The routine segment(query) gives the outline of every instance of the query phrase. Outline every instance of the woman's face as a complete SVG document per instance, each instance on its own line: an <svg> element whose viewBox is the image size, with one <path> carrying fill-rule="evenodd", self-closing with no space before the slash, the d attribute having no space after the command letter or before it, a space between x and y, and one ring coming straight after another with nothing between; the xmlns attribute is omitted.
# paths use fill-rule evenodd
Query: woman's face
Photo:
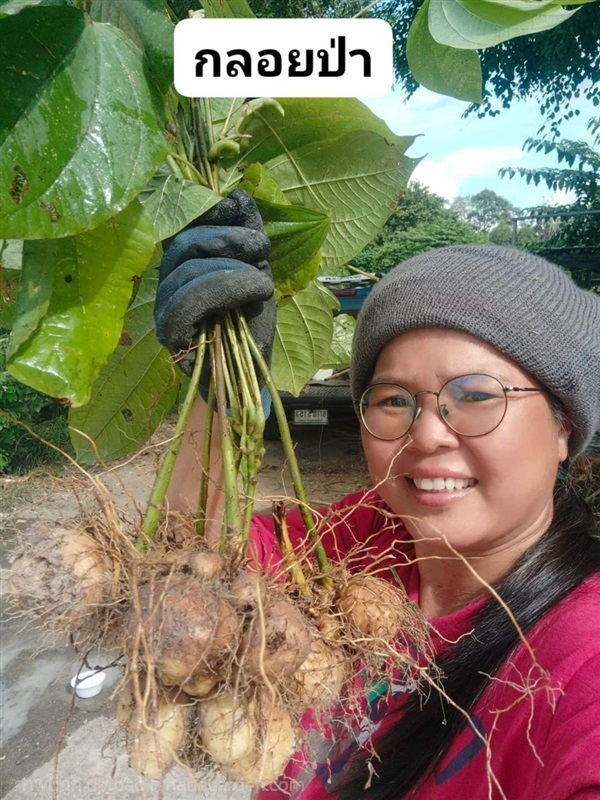
<svg viewBox="0 0 600 800"><path fill-rule="evenodd" d="M415 540L424 539L435 550L443 535L452 547L465 556L522 551L546 530L551 520L553 508L552 495L559 463L566 458L568 433L557 422L544 392L509 393L506 414L501 424L489 434L467 438L454 432L441 420L433 394L423 394L417 399L422 411L406 435L393 442L375 439L362 425L362 439L372 481L390 508L401 517ZM396 382L415 394L421 390L438 391L449 379L471 373L485 373L497 378L503 385L540 388L540 384L527 372L490 345L466 333L443 329L419 329L397 336L382 349L371 382ZM416 486L424 478L467 478L472 485L450 491L437 491Z"/></svg>

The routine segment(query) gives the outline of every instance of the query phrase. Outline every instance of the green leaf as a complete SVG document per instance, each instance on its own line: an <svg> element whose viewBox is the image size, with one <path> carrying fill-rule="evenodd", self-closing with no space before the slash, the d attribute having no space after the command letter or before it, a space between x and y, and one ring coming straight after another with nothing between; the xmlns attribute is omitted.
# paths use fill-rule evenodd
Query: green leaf
<svg viewBox="0 0 600 800"><path fill-rule="evenodd" d="M90 8L91 18L96 22L109 23L122 30L138 47L146 56L150 69L150 80L154 79L162 92L166 92L173 82L173 38L174 26L168 14L164 0L100 0L94 0Z"/></svg>
<svg viewBox="0 0 600 800"><path fill-rule="evenodd" d="M402 147L371 131L354 131L332 141L321 141L298 148L268 162L265 167L292 204L313 209L330 216L331 225L322 249L323 269L326 274L349 261L366 246L382 228L418 161L405 156Z"/></svg>
<svg viewBox="0 0 600 800"><path fill-rule="evenodd" d="M299 206L280 205L258 200L257 204L265 225L265 232L271 241L272 247L269 262L272 267L275 284L288 282L300 271L310 263L320 250L329 230L329 218L323 213Z"/></svg>
<svg viewBox="0 0 600 800"><path fill-rule="evenodd" d="M329 218L322 213L303 207L290 205L283 192L261 164L252 164L244 172L244 179L238 186L253 196L256 201L265 225L265 232L273 244L269 259L272 269L276 289L279 295L291 294L306 287L317 275L321 259L321 247L329 228Z"/></svg>
<svg viewBox="0 0 600 800"><path fill-rule="evenodd" d="M124 315L131 296L134 283L144 270L153 254L154 244L152 224L139 202L135 201L121 213L93 231L64 239L25 242L22 274L17 295L16 319L10 343L8 370L18 380L49 395L67 399L74 407L88 402L92 388L101 368L118 342Z"/></svg>
<svg viewBox="0 0 600 800"><path fill-rule="evenodd" d="M574 14L578 10L567 11L555 5L549 8L546 4L537 4L529 11L524 11L517 8L482 2L475 3L470 0L430 0L428 17L430 33L439 44L461 49L480 49L494 46L502 42L519 36L528 35L557 26Z"/></svg>
<svg viewBox="0 0 600 800"><path fill-rule="evenodd" d="M99 23L87 24L85 16L71 7L28 7L15 16L0 18L0 73L3 77L4 109L0 126L0 205L3 209L0 236L27 239L63 237L94 228L128 205L148 181L167 152L167 143L163 135L164 107L154 88L145 80L143 55L125 34L111 25Z"/></svg>
<svg viewBox="0 0 600 800"><path fill-rule="evenodd" d="M239 166L254 162L260 162L264 164L280 155L309 144L336 139L353 131L371 131L379 134L387 141L397 145L404 151L415 141L413 136L396 136L384 121L376 115L362 102L353 98L286 98L277 101L285 113L282 121L275 107L271 110L267 107L253 113L243 133L252 137L243 144L241 156L222 172L222 187L233 186L239 179Z"/></svg>
<svg viewBox="0 0 600 800"><path fill-rule="evenodd" d="M323 365L324 368L344 369L350 366L352 342L356 323L356 319L348 314L340 314L334 317L334 327L330 353Z"/></svg>
<svg viewBox="0 0 600 800"><path fill-rule="evenodd" d="M282 298L293 294L304 289L319 275L322 258L322 251L319 249L313 257L291 275L288 279L284 280L280 278L275 283L275 295L279 302Z"/></svg>
<svg viewBox="0 0 600 800"><path fill-rule="evenodd" d="M462 100L478 103L482 103L482 73L480 60L476 51L462 50L438 44L430 34L427 17L429 0L426 0L417 13L410 28L406 48L406 56L411 73L417 82L430 90Z"/></svg>
<svg viewBox="0 0 600 800"><path fill-rule="evenodd" d="M278 306L277 327L273 350L272 371L274 380L279 390L288 391L297 397L303 387L321 366L330 352L333 328L333 318L332 309L337 302L335 296L320 287L316 281L290 298L283 299Z"/></svg>
<svg viewBox="0 0 600 800"><path fill-rule="evenodd" d="M255 15L250 8L245 0L199 0L207 18L255 18Z"/></svg>
<svg viewBox="0 0 600 800"><path fill-rule="evenodd" d="M257 200L278 204L286 204L288 203L283 192L261 163L253 163L244 170L243 179L238 188L243 189L253 196Z"/></svg>
<svg viewBox="0 0 600 800"><path fill-rule="evenodd" d="M211 190L198 184L178 178L174 175L170 175L164 178L158 178L153 182L157 187L152 192L143 194L141 199L147 212L153 221L156 241L161 241L175 234L183 228L190 222L217 203L222 198Z"/></svg>
<svg viewBox="0 0 600 800"><path fill-rule="evenodd" d="M155 431L176 402L181 380L179 370L175 369L168 352L158 344L154 331L153 307L158 277L157 272L149 271L142 278L136 299L126 314L119 344L102 370L94 386L90 402L83 406L69 411L69 422L72 440L79 461L89 463L95 461L95 452L90 440L94 442L98 454L103 461L109 461L126 456L140 448Z"/></svg>
<svg viewBox="0 0 600 800"><path fill-rule="evenodd" d="M0 18L5 15L13 15L18 13L27 7L37 6L42 4L45 6L66 6L69 0L0 0Z"/></svg>

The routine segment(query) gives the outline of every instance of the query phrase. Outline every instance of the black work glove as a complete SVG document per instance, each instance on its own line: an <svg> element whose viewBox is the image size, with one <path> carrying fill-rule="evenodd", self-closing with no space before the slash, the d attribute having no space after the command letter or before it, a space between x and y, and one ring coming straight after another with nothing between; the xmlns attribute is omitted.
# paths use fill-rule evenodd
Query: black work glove
<svg viewBox="0 0 600 800"><path fill-rule="evenodd" d="M262 220L252 197L242 190L235 191L172 238L165 248L160 267L159 282L154 311L157 338L178 360L178 364L186 374L192 375L196 352L188 350L197 340L199 328L203 321L220 317L225 311L240 309L245 316L252 334L268 364L270 360L276 322L276 306L273 294L274 288L270 267L266 260L270 251L270 242L263 232ZM202 375L201 384L205 383L208 376Z"/></svg>

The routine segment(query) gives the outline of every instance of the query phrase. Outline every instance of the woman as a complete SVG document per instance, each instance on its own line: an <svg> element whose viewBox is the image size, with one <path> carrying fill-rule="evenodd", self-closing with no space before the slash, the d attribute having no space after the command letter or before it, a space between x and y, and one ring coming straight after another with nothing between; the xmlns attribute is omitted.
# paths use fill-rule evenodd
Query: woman
<svg viewBox="0 0 600 800"><path fill-rule="evenodd" d="M385 558L430 622L444 692L432 692L425 698L397 686L379 696L373 691L362 724L351 732L342 718L339 735L323 742L311 734L312 760L293 759L285 775L258 797L345 798L508 798L518 800L587 800L600 794L600 540L591 512L558 476L563 463L583 450L600 422L600 298L578 288L559 268L538 257L507 247L468 246L445 248L412 258L392 270L373 290L360 315L355 334L351 371L353 394L360 413L362 438L373 488L347 497L329 510L325 545L331 555L343 556L357 543L369 541L368 551L357 570ZM205 280L225 288L244 269L244 295L239 301L259 323L270 294L262 288L249 299L253 259L238 249L242 267L224 264L207 272L212 253L204 230L202 260L182 267L176 293L200 313L187 326L191 331L205 315L228 307L217 302L201 309ZM176 317L183 301L168 291L159 304L159 337L174 352L190 343L169 341L160 320ZM256 518L259 559L270 559L269 522ZM376 753L361 746L373 737ZM299 528L294 512L289 521L292 532ZM212 241L227 239L222 230Z"/></svg>

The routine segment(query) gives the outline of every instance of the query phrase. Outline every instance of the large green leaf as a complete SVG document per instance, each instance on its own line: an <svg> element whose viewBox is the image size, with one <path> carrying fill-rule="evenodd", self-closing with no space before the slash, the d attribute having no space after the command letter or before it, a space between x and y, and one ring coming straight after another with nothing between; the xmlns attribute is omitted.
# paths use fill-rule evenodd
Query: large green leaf
<svg viewBox="0 0 600 800"><path fill-rule="evenodd" d="M481 0L481 4L485 3L503 7L517 9L523 11L538 11L551 6L566 5L578 6L588 4L594 2L598 2L598 0L576 0L572 3L566 3L565 0Z"/></svg>
<svg viewBox="0 0 600 800"><path fill-rule="evenodd" d="M317 275L320 261L320 250L329 229L329 219L327 215L309 208L290 205L285 195L262 165L254 164L246 168L241 186L255 198L265 226L265 232L271 241L273 247L269 258L276 287L286 286L289 290L292 286L295 292L303 288Z"/></svg>
<svg viewBox="0 0 600 800"><path fill-rule="evenodd" d="M252 18L256 17L245 0L199 0L207 18Z"/></svg>
<svg viewBox="0 0 600 800"><path fill-rule="evenodd" d="M330 216L331 225L322 249L323 269L326 273L349 261L368 244L384 225L418 161L405 156L403 148L398 144L389 142L379 134L368 131L349 132L334 141L328 140L306 145L276 158L264 165L292 205L305 206Z"/></svg>
<svg viewBox="0 0 600 800"><path fill-rule="evenodd" d="M354 317L348 314L338 314L334 319L334 326L330 353L323 364L324 368L344 369L349 367L351 358L351 351L352 343L356 321Z"/></svg>
<svg viewBox="0 0 600 800"><path fill-rule="evenodd" d="M566 10L556 5L549 6L545 3L533 3L528 11L504 4L495 4L470 0L430 0L428 17L430 33L439 44L461 49L480 49L494 46L502 42L519 36L528 35L557 26L576 13L577 9Z"/></svg>
<svg viewBox="0 0 600 800"><path fill-rule="evenodd" d="M239 181L239 166L258 161L264 164L282 154L296 150L304 145L336 139L353 131L371 131L379 134L386 140L399 146L403 152L415 141L413 136L396 136L384 121L376 115L362 102L353 98L286 98L277 101L284 113L283 121L274 108L265 107L253 113L243 133L251 137L242 144L242 154L223 171L222 184L225 188Z"/></svg>
<svg viewBox="0 0 600 800"><path fill-rule="evenodd" d="M312 263L314 258L320 250L329 230L329 218L324 214L305 207L275 204L258 200L257 204L265 225L265 232L271 241L272 248L269 260L272 267L275 284L287 283L299 272L303 271L306 266Z"/></svg>
<svg viewBox="0 0 600 800"><path fill-rule="evenodd" d="M11 337L8 371L20 381L52 396L67 399L74 407L88 402L95 381L102 367L118 342L124 315L131 297L134 284L146 267L153 253L154 243L152 223L137 200L121 213L93 231L59 240L25 242L22 273L17 294L16 319Z"/></svg>
<svg viewBox="0 0 600 800"><path fill-rule="evenodd" d="M4 96L0 127L0 236L30 239L60 237L92 229L128 205L150 178L168 150L163 132L164 110L156 91L145 79L143 54L123 32L108 24L87 22L83 14L71 7L33 7L0 19L0 66Z"/></svg>
<svg viewBox="0 0 600 800"><path fill-rule="evenodd" d="M173 175L168 176L154 179L153 183L155 187L153 191L145 193L140 197L147 212L153 220L156 241L161 241L175 234L183 228L190 222L217 203L222 198L209 189L193 182L184 180Z"/></svg>
<svg viewBox="0 0 600 800"><path fill-rule="evenodd" d="M150 69L150 75L156 82L162 92L166 92L173 81L173 36L174 26L168 14L164 0L94 0L90 8L91 18L97 22L109 23L121 29L145 53Z"/></svg>
<svg viewBox="0 0 600 800"><path fill-rule="evenodd" d="M419 10L410 28L406 48L406 57L413 76L418 83L430 90L462 100L478 103L482 103L482 71L478 54L471 50L462 50L438 44L429 32L428 15L429 0L425 0L424 4Z"/></svg>
<svg viewBox="0 0 600 800"><path fill-rule="evenodd" d="M322 365L330 353L333 328L333 318L332 309L336 307L338 300L315 280L305 289L281 301L278 307L277 330L274 342L272 366L272 374L278 389L287 391L297 396L303 387Z"/></svg>
<svg viewBox="0 0 600 800"><path fill-rule="evenodd" d="M72 441L79 460L88 463L95 460L94 444L100 458L105 461L123 457L139 449L154 432L176 402L181 374L174 367L168 352L158 344L154 331L153 306L158 276L154 270L149 270L143 277L135 300L126 315L119 343L95 384L90 402L78 409L70 409L69 420Z"/></svg>

